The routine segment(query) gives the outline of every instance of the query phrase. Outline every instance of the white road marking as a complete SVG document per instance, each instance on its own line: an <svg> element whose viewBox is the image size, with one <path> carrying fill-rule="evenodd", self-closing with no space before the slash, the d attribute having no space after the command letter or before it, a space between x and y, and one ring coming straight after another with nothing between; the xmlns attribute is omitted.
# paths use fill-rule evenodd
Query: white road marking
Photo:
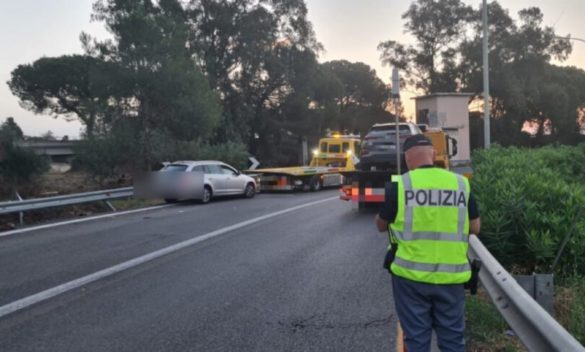
<svg viewBox="0 0 585 352"><path fill-rule="evenodd" d="M165 208L172 206L174 206L170 204L162 205L119 212L111 213L95 216L65 221L54 223L35 226L19 229L2 232L0 232L0 237L2 237L24 233L38 230L56 227L84 222L106 218L113 218L119 216L137 213Z"/></svg>
<svg viewBox="0 0 585 352"><path fill-rule="evenodd" d="M34 304L45 301L56 296L118 273L123 271L140 265L166 255L210 239L244 227L278 216L330 201L338 199L337 196L304 204L268 214L245 221L210 232L201 236L184 241L150 253L130 260L63 284L43 291L10 303L0 307L0 318L28 307Z"/></svg>

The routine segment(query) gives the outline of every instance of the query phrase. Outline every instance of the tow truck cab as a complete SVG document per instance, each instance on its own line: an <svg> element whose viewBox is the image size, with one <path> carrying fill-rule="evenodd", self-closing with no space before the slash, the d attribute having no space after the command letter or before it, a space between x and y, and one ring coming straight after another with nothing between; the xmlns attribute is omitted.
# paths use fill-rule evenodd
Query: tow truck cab
<svg viewBox="0 0 585 352"><path fill-rule="evenodd" d="M360 149L361 141L359 135L344 135L337 133L333 133L319 140L318 148L313 150L313 157L309 166L316 167L320 166L331 167L337 167L344 168L348 167L352 168L356 161L355 157L360 155ZM352 162L350 167L348 164L350 158Z"/></svg>

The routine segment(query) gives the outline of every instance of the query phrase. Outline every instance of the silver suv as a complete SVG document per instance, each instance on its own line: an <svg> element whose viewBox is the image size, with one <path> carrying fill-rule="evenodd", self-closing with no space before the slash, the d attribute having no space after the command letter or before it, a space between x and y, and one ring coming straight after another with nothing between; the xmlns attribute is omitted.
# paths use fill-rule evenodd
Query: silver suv
<svg viewBox="0 0 585 352"><path fill-rule="evenodd" d="M361 148L360 161L358 168L363 171L378 170L387 170L396 168L396 123L382 123L380 124L375 124L369 131L363 140ZM412 123L399 123L399 135L400 151L403 169L406 169L403 156L403 151L402 147L405 140L410 136L422 133L418 126Z"/></svg>

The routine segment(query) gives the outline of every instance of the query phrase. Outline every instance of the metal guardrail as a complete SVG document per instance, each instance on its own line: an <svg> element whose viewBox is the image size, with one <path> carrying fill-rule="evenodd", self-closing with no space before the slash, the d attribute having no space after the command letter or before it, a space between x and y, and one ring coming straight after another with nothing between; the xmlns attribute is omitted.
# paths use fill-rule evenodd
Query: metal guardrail
<svg viewBox="0 0 585 352"><path fill-rule="evenodd" d="M585 351L585 348L552 317L523 289L492 255L476 236L472 235L470 239L470 258L482 260L482 267L479 273L481 282L500 313L525 346L531 351Z"/></svg>
<svg viewBox="0 0 585 352"><path fill-rule="evenodd" d="M55 207L102 201L107 201L132 197L134 195L134 191L133 187L123 188L106 190L83 193L74 194L51 197L30 199L19 201L14 201L0 202L0 215L37 210Z"/></svg>

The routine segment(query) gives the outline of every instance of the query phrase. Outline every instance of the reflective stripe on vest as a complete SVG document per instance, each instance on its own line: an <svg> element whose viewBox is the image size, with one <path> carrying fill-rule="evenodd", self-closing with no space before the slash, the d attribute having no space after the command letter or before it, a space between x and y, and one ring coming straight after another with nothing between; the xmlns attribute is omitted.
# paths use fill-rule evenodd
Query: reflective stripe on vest
<svg viewBox="0 0 585 352"><path fill-rule="evenodd" d="M419 271L429 272L436 273L434 272L455 273L462 273L467 272L471 270L469 263L459 264L433 264L413 262L397 257L394 261L396 264L406 268Z"/></svg>
<svg viewBox="0 0 585 352"><path fill-rule="evenodd" d="M409 233L397 231L393 231L395 235L399 240L404 241L429 240L440 241L463 242L468 243L468 235L461 233L454 234L450 233L436 232L419 232Z"/></svg>

